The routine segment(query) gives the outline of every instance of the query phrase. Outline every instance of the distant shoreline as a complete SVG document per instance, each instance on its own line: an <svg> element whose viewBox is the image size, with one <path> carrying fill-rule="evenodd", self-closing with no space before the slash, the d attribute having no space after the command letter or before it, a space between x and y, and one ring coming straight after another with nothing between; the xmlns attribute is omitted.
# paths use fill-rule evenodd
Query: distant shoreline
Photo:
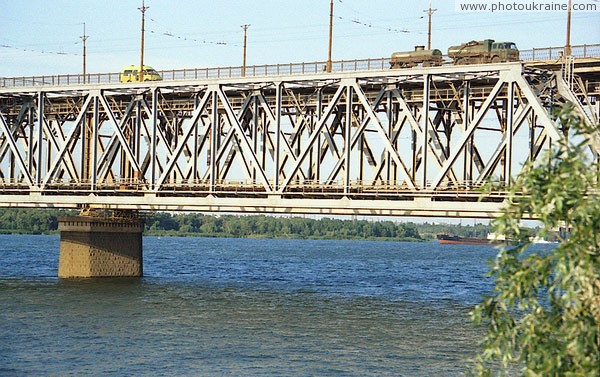
<svg viewBox="0 0 600 377"><path fill-rule="evenodd" d="M145 222L144 236L169 237L241 238L280 239L331 240L353 240L415 242L426 242L434 240L438 234L446 234L464 237L486 237L492 230L490 225L474 223L470 225L439 223L419 223L385 220L333 218L326 217L317 219L306 217L291 217L260 215L218 215L198 213L178 213L154 212L141 214ZM51 209L38 209L0 208L0 234L16 234L49 235L58 234L58 217L77 215L75 211Z"/></svg>
<svg viewBox="0 0 600 377"><path fill-rule="evenodd" d="M388 237L368 237L364 238L356 237L347 237L343 238L327 237L323 236L319 237L314 236L284 235L275 236L256 234L241 236L221 233L217 234L196 233L182 232L167 232L145 231L142 235L152 237L186 237L209 238L228 238L251 239L273 239L296 240L344 240L367 241L379 241L412 242L428 242L434 240L432 239L398 238Z"/></svg>

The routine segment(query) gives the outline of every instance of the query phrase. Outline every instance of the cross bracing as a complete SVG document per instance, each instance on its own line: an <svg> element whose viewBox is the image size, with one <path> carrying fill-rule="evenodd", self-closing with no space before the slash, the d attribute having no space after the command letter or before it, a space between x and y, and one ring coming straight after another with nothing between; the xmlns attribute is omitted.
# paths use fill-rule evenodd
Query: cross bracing
<svg viewBox="0 0 600 377"><path fill-rule="evenodd" d="M482 197L480 187L489 180L509 185L526 161L536 160L565 132L555 120L552 112L561 102L574 101L590 123L597 122L598 110L597 97L573 90L559 73L527 68L518 63L505 64L249 78L77 86L13 88L0 90L0 206L98 207L128 209L386 215L493 216L501 206L506 194L501 190ZM600 148L598 134L587 135L591 154L597 158Z"/></svg>

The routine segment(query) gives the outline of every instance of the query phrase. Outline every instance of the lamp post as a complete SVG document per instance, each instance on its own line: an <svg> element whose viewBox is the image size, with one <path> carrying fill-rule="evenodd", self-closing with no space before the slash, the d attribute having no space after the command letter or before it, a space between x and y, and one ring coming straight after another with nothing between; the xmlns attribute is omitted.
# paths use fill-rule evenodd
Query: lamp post
<svg viewBox="0 0 600 377"><path fill-rule="evenodd" d="M327 73L332 71L332 48L333 26L333 0L330 0L330 5L329 34L328 55L326 69Z"/></svg>
<svg viewBox="0 0 600 377"><path fill-rule="evenodd" d="M144 29L145 21L145 14L146 10L150 7L145 7L145 0L143 0L141 8L137 8L141 11L142 16L141 33L141 50L140 59L139 80L140 82L143 81L143 77L144 73L143 71L144 63L144 35L145 27Z"/></svg>

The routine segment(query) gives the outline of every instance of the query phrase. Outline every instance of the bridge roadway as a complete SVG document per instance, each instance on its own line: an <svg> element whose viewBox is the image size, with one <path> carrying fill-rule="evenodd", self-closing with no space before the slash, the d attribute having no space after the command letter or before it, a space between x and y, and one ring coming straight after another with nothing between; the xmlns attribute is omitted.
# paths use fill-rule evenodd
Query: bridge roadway
<svg viewBox="0 0 600 377"><path fill-rule="evenodd" d="M327 63L324 61L312 62L260 65L250 65L245 68L238 66L166 70L159 71L164 81L232 78L245 76L264 77L285 75L316 74L322 72ZM109 73L67 74L60 75L20 77L0 77L0 87L31 86L50 86L84 84L103 84L120 82L120 72L111 72ZM562 58L564 47L546 47L520 51L520 59L525 65L551 70L560 70L564 62ZM600 54L600 44L593 44L589 45L572 45L572 55L575 59L574 73L589 73L591 69L599 69L597 65ZM375 58L333 61L332 66L333 72L349 72L371 70L383 70L390 67L389 57L385 58ZM453 65L450 58L444 57L444 64Z"/></svg>
<svg viewBox="0 0 600 377"><path fill-rule="evenodd" d="M479 189L489 179L507 188L526 161L537 161L565 131L550 115L559 105L572 101L587 123L598 124L600 84L599 61L584 57L553 71L554 66L511 63L390 70L386 68L345 72L271 75L267 76L187 79L160 82L14 86L0 88L0 207L41 207L228 212L468 217L495 217L507 196L502 189L483 195ZM600 154L600 138L597 132L586 136L593 156Z"/></svg>

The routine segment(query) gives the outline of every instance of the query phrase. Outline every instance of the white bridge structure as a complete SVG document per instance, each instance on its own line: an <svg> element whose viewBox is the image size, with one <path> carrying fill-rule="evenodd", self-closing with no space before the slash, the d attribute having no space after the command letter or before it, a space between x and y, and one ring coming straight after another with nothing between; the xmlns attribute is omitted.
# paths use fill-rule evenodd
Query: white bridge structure
<svg viewBox="0 0 600 377"><path fill-rule="evenodd" d="M553 64L510 63L402 69L379 67L331 72L270 73L266 75L221 77L190 77L142 83L96 82L34 81L0 79L5 84L0 89L0 207L92 208L115 210L235 212L340 215L470 217L495 217L507 197L504 189L484 194L479 188L489 180L509 186L527 161L536 161L567 131L555 120L555 110L570 101L588 124L598 125L600 86L600 59L586 58L585 65L572 58ZM597 131L585 136L595 159L600 155L600 138Z"/></svg>

